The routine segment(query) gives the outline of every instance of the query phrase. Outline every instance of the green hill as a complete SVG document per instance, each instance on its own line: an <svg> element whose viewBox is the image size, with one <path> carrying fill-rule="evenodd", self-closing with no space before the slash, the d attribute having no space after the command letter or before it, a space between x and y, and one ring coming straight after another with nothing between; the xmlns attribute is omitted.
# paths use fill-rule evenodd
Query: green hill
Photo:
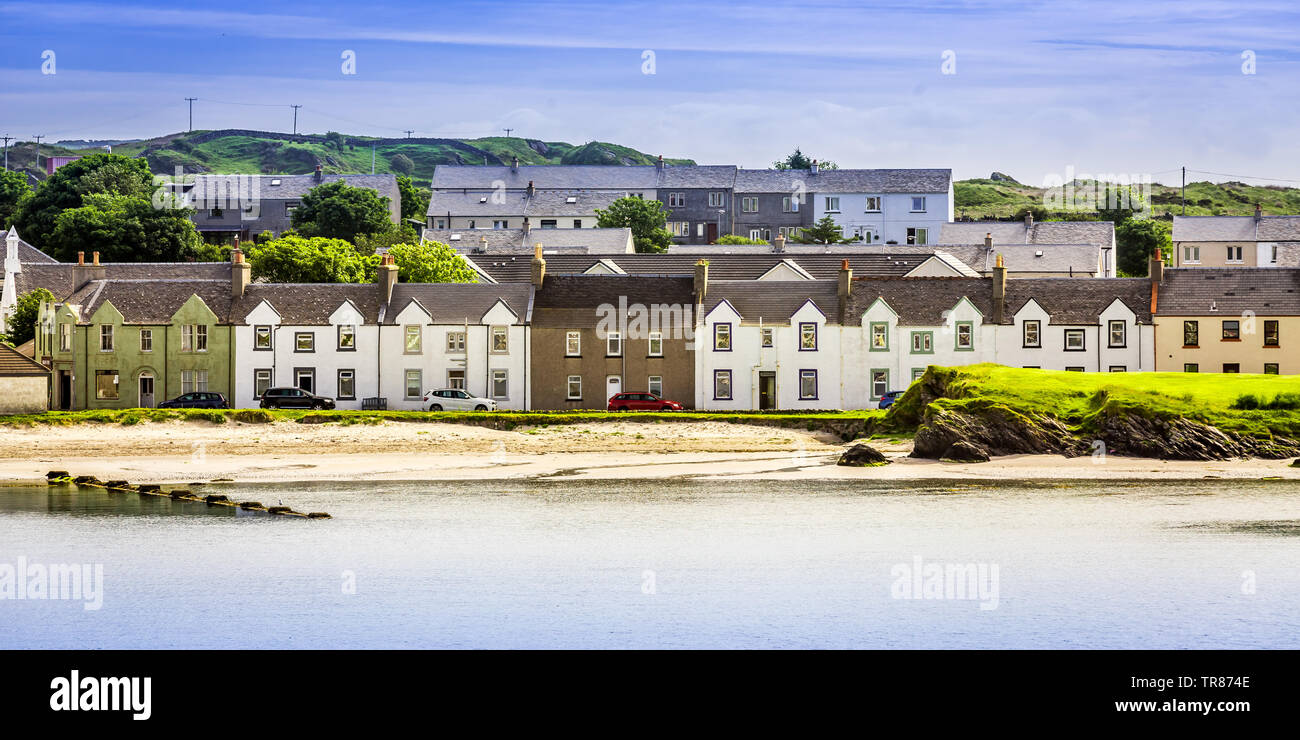
<svg viewBox="0 0 1300 740"><path fill-rule="evenodd" d="M1263 186L1234 182L1215 183L1203 182L1188 183L1186 190L1186 210L1182 209L1180 187L1151 184L1152 211L1158 215L1252 215L1257 202L1269 214L1300 214L1300 189L1269 185ZM1013 217L1029 208L1043 208L1044 189L1024 185L1013 180L970 179L954 182L954 210L957 218L968 217L976 220ZM1064 213L1049 213L1049 216L1064 216Z"/></svg>

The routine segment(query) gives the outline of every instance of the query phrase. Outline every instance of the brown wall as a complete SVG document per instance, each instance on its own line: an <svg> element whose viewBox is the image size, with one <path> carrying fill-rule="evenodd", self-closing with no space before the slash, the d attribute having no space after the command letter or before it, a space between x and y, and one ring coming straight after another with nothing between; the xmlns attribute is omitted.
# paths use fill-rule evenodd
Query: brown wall
<svg viewBox="0 0 1300 740"><path fill-rule="evenodd" d="M595 328L545 326L538 326L539 316L535 312L530 353L532 366L530 373L532 409L544 410L607 409L607 376L621 376L623 392L647 392L649 375L658 375L663 377L663 396L691 408L694 400L694 352L686 348L687 341L680 337L674 338L665 330L663 357L648 357L648 341L645 337L625 339L622 357L606 357L606 340L598 336ZM567 400L567 377L579 374L583 379L582 401ZM566 336L569 331L581 331L581 357L566 357Z"/></svg>

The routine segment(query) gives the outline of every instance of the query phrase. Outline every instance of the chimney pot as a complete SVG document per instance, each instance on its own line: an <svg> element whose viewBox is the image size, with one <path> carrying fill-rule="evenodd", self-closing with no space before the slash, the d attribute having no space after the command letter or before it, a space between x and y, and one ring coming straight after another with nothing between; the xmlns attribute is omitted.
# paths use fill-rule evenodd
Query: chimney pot
<svg viewBox="0 0 1300 740"><path fill-rule="evenodd" d="M85 255L84 251L79 251L77 254L78 265L85 265Z"/></svg>
<svg viewBox="0 0 1300 740"><path fill-rule="evenodd" d="M709 264L705 259L701 259L695 262L693 288L697 305L702 304L707 293L708 283L708 272Z"/></svg>
<svg viewBox="0 0 1300 740"><path fill-rule="evenodd" d="M92 264L96 266L100 265L100 254L97 250L92 253L93 259Z"/></svg>
<svg viewBox="0 0 1300 740"><path fill-rule="evenodd" d="M543 247L541 243L536 243L534 249L534 255L531 264L531 282L535 289L541 289L544 283L546 267L546 263L543 254Z"/></svg>
<svg viewBox="0 0 1300 740"><path fill-rule="evenodd" d="M993 239L990 231L985 235L984 245L991 248L993 245Z"/></svg>

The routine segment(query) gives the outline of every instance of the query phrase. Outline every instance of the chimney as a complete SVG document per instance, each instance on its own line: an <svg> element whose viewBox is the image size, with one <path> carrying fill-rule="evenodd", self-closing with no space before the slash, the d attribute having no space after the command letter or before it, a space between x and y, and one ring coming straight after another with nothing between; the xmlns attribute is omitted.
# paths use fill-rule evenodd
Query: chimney
<svg viewBox="0 0 1300 740"><path fill-rule="evenodd" d="M231 255L231 277L232 297L237 298L242 298L250 282L251 272L251 266L245 261L243 252L236 246Z"/></svg>
<svg viewBox="0 0 1300 740"><path fill-rule="evenodd" d="M991 248L993 245L993 240L991 232L987 232L984 241L984 246L987 248Z"/></svg>
<svg viewBox="0 0 1300 740"><path fill-rule="evenodd" d="M1159 283L1163 281L1163 256L1161 251L1158 247L1152 254L1149 260L1149 277L1152 282Z"/></svg>
<svg viewBox="0 0 1300 740"><path fill-rule="evenodd" d="M774 242L774 252L781 253L785 251L786 239L783 234L778 234Z"/></svg>
<svg viewBox="0 0 1300 740"><path fill-rule="evenodd" d="M541 244L537 243L534 250L534 255L531 264L531 282L535 289L541 289L544 283L546 267L546 263L543 254L543 248Z"/></svg>
<svg viewBox="0 0 1300 740"><path fill-rule="evenodd" d="M811 164L810 173L815 176L819 170L819 165L818 160L814 159Z"/></svg>
<svg viewBox="0 0 1300 740"><path fill-rule="evenodd" d="M99 262L99 251L92 252L92 264L86 264L85 252L78 252L78 261L73 271L74 290L79 289L92 280L101 280L105 278L106 270Z"/></svg>
<svg viewBox="0 0 1300 740"><path fill-rule="evenodd" d="M487 236L480 236L478 250L478 252L484 254L488 252L487 240Z"/></svg>
<svg viewBox="0 0 1300 740"><path fill-rule="evenodd" d="M848 259L843 259L838 276L838 294L840 311L840 315L844 316L847 311L848 301L851 295L852 285L852 271L850 267Z"/></svg>
<svg viewBox="0 0 1300 740"><path fill-rule="evenodd" d="M708 274L709 262L703 259L699 259L695 264L694 269L694 280L693 289L697 305L702 304L707 293L708 281Z"/></svg>
<svg viewBox="0 0 1300 740"><path fill-rule="evenodd" d="M323 179L322 165L318 164L315 167L314 178L316 182L321 182Z"/></svg>
<svg viewBox="0 0 1300 740"><path fill-rule="evenodd" d="M1257 203L1255 206L1255 211L1254 216L1256 221L1259 221L1262 217L1262 209L1261 205Z"/></svg>
<svg viewBox="0 0 1300 740"><path fill-rule="evenodd" d="M535 195L535 191L534 182L530 180L527 186L526 197L531 198Z"/></svg>
<svg viewBox="0 0 1300 740"><path fill-rule="evenodd" d="M1025 218L1025 225L1027 230L1031 230L1034 225L1034 219L1032 211L1026 213Z"/></svg>
<svg viewBox="0 0 1300 740"><path fill-rule="evenodd" d="M513 156L512 159L511 168L512 172L517 172L519 165L519 160L517 156Z"/></svg>
<svg viewBox="0 0 1300 740"><path fill-rule="evenodd" d="M93 266L100 266L100 252L95 250L92 254L93 262L92 261Z"/></svg>
<svg viewBox="0 0 1300 740"><path fill-rule="evenodd" d="M1006 277L1007 271L1005 267L1002 254L999 253L996 258L995 266L993 270L993 284L992 288L993 310L993 324L1002 324L1004 320L1005 308Z"/></svg>
<svg viewBox="0 0 1300 740"><path fill-rule="evenodd" d="M78 266L85 266L85 255L84 251L78 251L77 253L78 263L77 261Z"/></svg>
<svg viewBox="0 0 1300 740"><path fill-rule="evenodd" d="M398 280L399 269L395 264L394 257L386 254L381 257L381 261L377 269L377 283L382 301L385 305L391 302L394 287Z"/></svg>
<svg viewBox="0 0 1300 740"><path fill-rule="evenodd" d="M523 235L526 239L531 232L531 225L529 217L525 216L523 220L522 231L523 231Z"/></svg>
<svg viewBox="0 0 1300 740"><path fill-rule="evenodd" d="M658 155L656 165L657 169L663 170L664 166L664 160L662 155Z"/></svg>

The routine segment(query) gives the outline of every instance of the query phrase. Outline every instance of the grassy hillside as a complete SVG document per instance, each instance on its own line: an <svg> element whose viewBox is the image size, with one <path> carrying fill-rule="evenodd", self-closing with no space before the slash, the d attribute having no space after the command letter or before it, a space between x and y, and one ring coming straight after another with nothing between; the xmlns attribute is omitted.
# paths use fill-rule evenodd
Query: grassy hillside
<svg viewBox="0 0 1300 740"><path fill-rule="evenodd" d="M1300 189L1275 186L1260 186L1234 182L1217 183L1196 182L1187 184L1185 215L1252 215L1257 202L1268 214L1300 214ZM954 182L955 215L959 218L965 216L976 219L1009 218L1028 208L1042 208L1044 190L1016 182L986 179L972 179ZM1152 184L1151 189L1152 208L1155 214L1183 215L1180 187Z"/></svg>

